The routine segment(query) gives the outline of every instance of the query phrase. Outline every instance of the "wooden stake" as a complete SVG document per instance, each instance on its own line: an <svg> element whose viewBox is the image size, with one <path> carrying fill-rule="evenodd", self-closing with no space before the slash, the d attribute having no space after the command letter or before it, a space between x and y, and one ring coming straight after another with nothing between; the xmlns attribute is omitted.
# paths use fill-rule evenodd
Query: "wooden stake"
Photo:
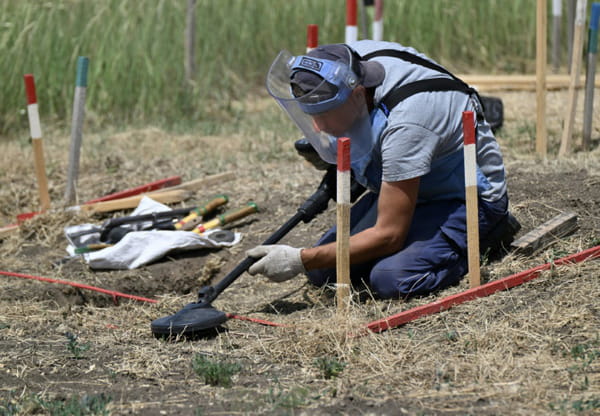
<svg viewBox="0 0 600 416"><path fill-rule="evenodd" d="M577 4L571 64L571 73L567 105L567 110L559 152L559 156L564 156L571 152L571 139L576 110L577 92L576 86L579 81L579 76L582 58L582 51L585 17L586 8L587 4L587 0L577 0Z"/></svg>
<svg viewBox="0 0 600 416"><path fill-rule="evenodd" d="M171 203L176 203L191 197L191 192L184 189L177 190L164 191L148 194L143 194L125 198L77 206L69 208L68 209L87 212L110 212L120 210L129 209L137 207L144 196L147 196L158 202L166 204Z"/></svg>
<svg viewBox="0 0 600 416"><path fill-rule="evenodd" d="M537 103L536 108L537 112L536 135L536 152L544 159L547 155L547 140L546 117L546 78L547 56L547 37L546 33L547 23L547 0L537 0L537 17L536 68L536 91Z"/></svg>
<svg viewBox="0 0 600 416"><path fill-rule="evenodd" d="M34 165L38 186L38 190L41 206L41 210L44 211L50 208L50 199L48 190L48 186L46 174L42 138L40 121L39 116L34 78L32 74L26 74L24 77L26 91L28 116L34 156Z"/></svg>
<svg viewBox="0 0 600 416"><path fill-rule="evenodd" d="M477 189L476 160L476 144L474 114L472 111L465 111L462 118L463 122L464 148L464 162L466 205L467 227L468 259L468 269L470 288L476 287L480 285L479 233L478 214L478 198Z"/></svg>
<svg viewBox="0 0 600 416"><path fill-rule="evenodd" d="M336 292L337 304L337 312L340 317L346 316L349 308L350 294L350 250L349 246L350 232L350 188L351 184L350 179L350 149L351 143L348 137L338 138L337 145L337 206L336 259L336 270L337 288Z"/></svg>
<svg viewBox="0 0 600 416"><path fill-rule="evenodd" d="M82 133L85 110L85 101L87 85L87 75L89 60L87 57L80 56L77 63L76 84L74 96L72 120L71 133L71 143L69 153L69 162L67 174L67 181L64 199L66 206L75 204L77 199L76 189L79 170L80 152L82 137Z"/></svg>
<svg viewBox="0 0 600 416"><path fill-rule="evenodd" d="M185 66L185 79L187 84L193 83L195 76L195 31L196 21L196 0L187 0L186 26L184 38L185 56L184 68Z"/></svg>

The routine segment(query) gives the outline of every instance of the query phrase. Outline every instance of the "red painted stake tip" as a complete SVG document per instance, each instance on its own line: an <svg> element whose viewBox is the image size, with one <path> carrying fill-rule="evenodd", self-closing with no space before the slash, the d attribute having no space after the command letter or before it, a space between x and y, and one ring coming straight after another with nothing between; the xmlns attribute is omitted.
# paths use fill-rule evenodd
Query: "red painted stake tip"
<svg viewBox="0 0 600 416"><path fill-rule="evenodd" d="M350 159L351 144L351 140L346 137L342 137L337 139L337 170L341 172L348 171L350 170L351 158Z"/></svg>
<svg viewBox="0 0 600 416"><path fill-rule="evenodd" d="M383 0L375 0L375 8L374 19L375 21L379 21L382 19L383 15Z"/></svg>
<svg viewBox="0 0 600 416"><path fill-rule="evenodd" d="M27 99L27 104L33 104L37 103L36 92L35 87L35 83L33 74L25 74L24 77L25 86Z"/></svg>
<svg viewBox="0 0 600 416"><path fill-rule="evenodd" d="M318 25L314 24L310 24L308 25L307 26L307 48L316 48L318 45Z"/></svg>
<svg viewBox="0 0 600 416"><path fill-rule="evenodd" d="M349 26L357 26L357 0L346 0L346 25Z"/></svg>
<svg viewBox="0 0 600 416"><path fill-rule="evenodd" d="M471 111L464 111L462 116L463 124L464 145L475 144L475 136L474 113Z"/></svg>

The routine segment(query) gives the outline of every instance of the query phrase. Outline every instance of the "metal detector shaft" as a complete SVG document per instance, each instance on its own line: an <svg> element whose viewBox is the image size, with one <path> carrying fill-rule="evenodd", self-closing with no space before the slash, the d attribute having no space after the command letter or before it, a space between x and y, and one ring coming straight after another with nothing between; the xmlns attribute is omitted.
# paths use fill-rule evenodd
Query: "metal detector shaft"
<svg viewBox="0 0 600 416"><path fill-rule="evenodd" d="M293 216L269 237L263 243L263 245L268 245L276 243L280 240L297 225L302 221L306 223L310 222L314 217L326 209L329 200L335 191L335 186L331 189L331 175L336 175L335 167L328 171L315 193L305 201L303 205L298 209L297 213ZM222 292L228 287L252 265L259 259L247 257L241 262L234 269L214 286L205 286L199 290L198 299L198 303L208 306Z"/></svg>

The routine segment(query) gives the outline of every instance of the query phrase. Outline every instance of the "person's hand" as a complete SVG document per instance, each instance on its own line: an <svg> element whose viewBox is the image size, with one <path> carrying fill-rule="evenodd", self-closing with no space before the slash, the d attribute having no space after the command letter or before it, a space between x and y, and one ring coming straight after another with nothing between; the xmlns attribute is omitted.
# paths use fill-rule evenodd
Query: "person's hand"
<svg viewBox="0 0 600 416"><path fill-rule="evenodd" d="M301 259L301 248L296 248L285 245L261 245L247 251L247 256L260 259L249 268L248 272L252 275L261 274L276 282L282 282L290 279L301 273L305 273L306 271Z"/></svg>

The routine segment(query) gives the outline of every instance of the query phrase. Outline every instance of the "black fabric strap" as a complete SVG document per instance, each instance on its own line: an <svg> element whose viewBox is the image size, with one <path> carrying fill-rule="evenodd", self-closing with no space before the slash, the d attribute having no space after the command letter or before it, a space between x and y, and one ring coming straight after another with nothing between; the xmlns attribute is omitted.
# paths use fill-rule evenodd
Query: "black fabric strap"
<svg viewBox="0 0 600 416"><path fill-rule="evenodd" d="M390 112L398 103L412 95L423 92L446 91L459 91L469 95L475 95L481 104L481 100L476 90L470 87L463 81L441 66L412 53L391 49L384 49L372 52L363 56L362 59L367 60L377 57L394 57L447 75L452 78L436 78L417 81L408 84L402 85L397 84L382 98L381 103L385 105ZM483 108L477 110L477 117L483 117Z"/></svg>
<svg viewBox="0 0 600 416"><path fill-rule="evenodd" d="M415 94L423 92L448 91L459 91L469 95L474 94L475 90L471 88L463 82L454 79L444 78L432 78L434 79L429 79L417 81L407 84L393 87L382 99L381 101L387 108L390 111L400 102L409 97Z"/></svg>
<svg viewBox="0 0 600 416"><path fill-rule="evenodd" d="M458 79L457 77L441 66L435 63L425 59L417 55L404 51L397 50L393 49L384 49L375 51L365 55L361 58L366 61L375 57L392 57L400 59L418 65L443 73L450 76L454 79Z"/></svg>

